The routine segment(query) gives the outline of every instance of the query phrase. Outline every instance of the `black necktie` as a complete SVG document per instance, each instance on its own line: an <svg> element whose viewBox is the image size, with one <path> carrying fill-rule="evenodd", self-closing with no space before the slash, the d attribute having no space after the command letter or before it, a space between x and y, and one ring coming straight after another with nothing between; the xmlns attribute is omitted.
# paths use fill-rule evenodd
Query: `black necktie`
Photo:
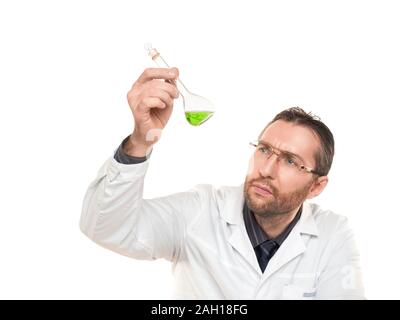
<svg viewBox="0 0 400 320"><path fill-rule="evenodd" d="M269 240L267 240L255 247L256 254L262 273L265 269L269 261L272 257L278 248L277 242Z"/></svg>

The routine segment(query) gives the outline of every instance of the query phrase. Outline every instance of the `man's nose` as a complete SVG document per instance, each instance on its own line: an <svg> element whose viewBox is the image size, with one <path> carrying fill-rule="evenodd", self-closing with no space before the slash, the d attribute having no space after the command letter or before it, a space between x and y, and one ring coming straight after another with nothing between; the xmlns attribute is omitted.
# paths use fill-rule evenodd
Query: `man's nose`
<svg viewBox="0 0 400 320"><path fill-rule="evenodd" d="M278 157L274 152L269 158L265 158L263 163L259 170L260 174L264 177L268 177L275 178L277 174L278 166Z"/></svg>

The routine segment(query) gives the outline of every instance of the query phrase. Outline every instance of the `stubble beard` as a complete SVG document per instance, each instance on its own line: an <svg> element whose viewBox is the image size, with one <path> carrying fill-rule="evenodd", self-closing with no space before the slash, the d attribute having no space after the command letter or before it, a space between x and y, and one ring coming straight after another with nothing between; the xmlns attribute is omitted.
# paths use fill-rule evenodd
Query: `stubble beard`
<svg viewBox="0 0 400 320"><path fill-rule="evenodd" d="M246 203L250 210L261 217L267 218L268 217L275 217L284 215L290 213L304 202L308 194L312 181L305 186L289 194L280 192L272 186L270 182L263 180L255 180L257 179L249 180L247 176L244 187L244 196ZM252 190L252 185L255 181L267 186L272 191L272 195L266 196L259 195Z"/></svg>

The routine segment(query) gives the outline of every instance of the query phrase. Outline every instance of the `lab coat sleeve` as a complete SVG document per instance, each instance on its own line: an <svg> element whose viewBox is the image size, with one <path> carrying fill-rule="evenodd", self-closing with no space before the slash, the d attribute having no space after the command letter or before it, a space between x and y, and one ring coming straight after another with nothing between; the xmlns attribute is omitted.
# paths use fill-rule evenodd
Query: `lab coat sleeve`
<svg viewBox="0 0 400 320"><path fill-rule="evenodd" d="M360 257L353 232L348 225L346 218L342 217L338 223L336 230L330 241L332 245L331 252L328 262L321 274L318 281L317 294L317 299L329 299L331 300L338 299L342 300L347 299L365 299L360 263Z"/></svg>
<svg viewBox="0 0 400 320"><path fill-rule="evenodd" d="M137 259L144 259L148 260L162 258L173 261L179 258L180 252L185 236L186 227L196 216L200 211L200 202L199 190L195 188L186 192L178 193L164 197L152 199L143 199L143 193L144 179L150 160L138 164L128 165L117 162L114 158L109 158L100 169L96 178L89 186L84 199L80 222L80 227L83 233L99 245L116 252Z"/></svg>

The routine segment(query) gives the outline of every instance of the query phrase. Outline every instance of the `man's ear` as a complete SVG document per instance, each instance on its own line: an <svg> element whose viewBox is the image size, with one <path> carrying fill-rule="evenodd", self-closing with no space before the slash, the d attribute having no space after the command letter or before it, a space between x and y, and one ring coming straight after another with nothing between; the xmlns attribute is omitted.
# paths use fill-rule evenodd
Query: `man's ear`
<svg viewBox="0 0 400 320"><path fill-rule="evenodd" d="M311 199L317 196L323 191L326 186L328 182L328 176L320 176L314 181L311 187L307 196L307 199Z"/></svg>

